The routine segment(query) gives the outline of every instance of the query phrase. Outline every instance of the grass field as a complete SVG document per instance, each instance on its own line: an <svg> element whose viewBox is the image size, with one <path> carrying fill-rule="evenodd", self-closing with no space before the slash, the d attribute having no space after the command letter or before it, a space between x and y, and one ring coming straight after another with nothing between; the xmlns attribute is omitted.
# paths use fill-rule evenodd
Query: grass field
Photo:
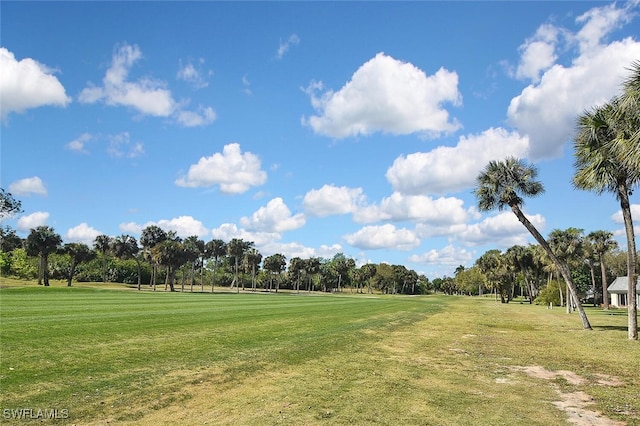
<svg viewBox="0 0 640 426"><path fill-rule="evenodd" d="M558 408L564 396L580 392L591 397L585 409L602 412L601 425L608 419L640 425L640 344L626 339L626 318L623 311L587 310L595 331L584 331L576 314L516 303L502 305L489 299L446 296L391 296L296 294L175 293L123 290L122 286L42 287L14 283L0 290L0 405L6 425L43 421L37 410L53 410L61 418L45 420L49 424L238 424L261 425L284 424L535 425L568 424L569 413ZM18 409L28 409L26 418L15 419ZM531 375L532 367L547 373L547 377Z"/></svg>

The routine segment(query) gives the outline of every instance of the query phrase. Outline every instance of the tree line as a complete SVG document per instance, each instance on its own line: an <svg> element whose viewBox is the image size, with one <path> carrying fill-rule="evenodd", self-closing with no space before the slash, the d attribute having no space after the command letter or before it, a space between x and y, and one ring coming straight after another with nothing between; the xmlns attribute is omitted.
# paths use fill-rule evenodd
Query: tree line
<svg viewBox="0 0 640 426"><path fill-rule="evenodd" d="M21 278L37 278L40 285L48 286L50 278L67 280L67 285L71 286L73 280L82 281L123 282L136 285L139 290L146 284L155 291L158 285L164 285L164 290L175 291L178 284L181 291L215 291L216 286L236 290L258 290L279 292L279 290L341 292L347 290L358 293L423 294L430 290L430 282L426 277L402 265L368 264L357 267L354 259L339 253L328 259L316 257L306 258L294 257L288 260L283 254L277 253L265 257L255 247L253 242L235 238L227 242L216 238L206 242L196 236L181 238L171 231L166 231L154 224L141 230L140 241L130 235L110 236L100 235L95 238L91 247L83 243L74 242L63 244L61 236L51 227L41 226L32 229L24 240L8 227L0 228L0 269L4 275L12 275Z"/></svg>

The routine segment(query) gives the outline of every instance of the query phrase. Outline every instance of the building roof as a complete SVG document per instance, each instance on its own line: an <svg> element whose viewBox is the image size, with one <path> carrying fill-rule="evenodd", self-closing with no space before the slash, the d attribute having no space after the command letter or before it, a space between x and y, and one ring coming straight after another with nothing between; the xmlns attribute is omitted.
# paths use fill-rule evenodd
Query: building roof
<svg viewBox="0 0 640 426"><path fill-rule="evenodd" d="M608 290L609 293L622 293L626 294L628 290L628 276L618 277L609 285ZM640 276L637 281L636 290L640 293Z"/></svg>

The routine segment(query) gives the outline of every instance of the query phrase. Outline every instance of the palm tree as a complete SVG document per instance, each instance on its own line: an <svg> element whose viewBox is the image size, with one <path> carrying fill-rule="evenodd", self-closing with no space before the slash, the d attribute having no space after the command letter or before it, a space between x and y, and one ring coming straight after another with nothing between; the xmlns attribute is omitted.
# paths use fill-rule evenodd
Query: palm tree
<svg viewBox="0 0 640 426"><path fill-rule="evenodd" d="M158 266L157 256L154 256L154 247L168 238L167 232L155 225L151 225L143 228L140 238L140 242L143 247L143 251L145 256L150 262L152 265L151 283L154 292L156 289L156 282Z"/></svg>
<svg viewBox="0 0 640 426"><path fill-rule="evenodd" d="M106 283L107 263L107 255L110 251L111 247L111 237L103 234L99 235L95 238L93 246L95 250L101 254L102 262L102 281Z"/></svg>
<svg viewBox="0 0 640 426"><path fill-rule="evenodd" d="M610 102L583 113L578 119L578 131L574 141L575 169L573 183L576 188L595 192L601 194L606 191L614 194L620 204L625 225L627 245L628 307L628 337L632 340L638 340L637 323L637 316L635 240L629 197L632 188L640 183L640 169L629 163L625 156L629 154L629 148L634 137L633 121L637 134L639 121L638 114L627 114L621 106L620 99L615 98Z"/></svg>
<svg viewBox="0 0 640 426"><path fill-rule="evenodd" d="M583 229L569 228L566 230L555 229L549 234L548 241L551 248L556 256L564 263L574 269L578 267L581 263L583 255ZM571 312L572 307L570 295L567 293L567 313ZM574 295L573 302L576 303L576 298ZM569 290L569 286L567 286L567 291Z"/></svg>
<svg viewBox="0 0 640 426"><path fill-rule="evenodd" d="M206 243L205 248L206 253L208 258L212 258L214 261L214 266L212 275L211 290L212 294L214 292L215 278L219 260L221 258L227 253L227 247L223 240L218 239L214 239Z"/></svg>
<svg viewBox="0 0 640 426"><path fill-rule="evenodd" d="M227 254L234 259L234 277L232 282L229 288L233 288L235 284L238 293L239 291L239 282L238 275L240 262L242 259L246 251L253 246L253 242L246 242L241 239L233 238L227 245Z"/></svg>
<svg viewBox="0 0 640 426"><path fill-rule="evenodd" d="M140 250L137 240L133 237L129 235L121 235L112 239L111 250L115 256L120 259L135 259L137 266L137 273L138 277L137 284L137 289L141 291L141 269L140 258L137 256Z"/></svg>
<svg viewBox="0 0 640 426"><path fill-rule="evenodd" d="M620 99L621 112L618 116L623 115L625 120L631 128L628 138L619 138L614 143L622 152L621 158L626 167L632 170L636 170L640 169L640 61L633 61L629 69L630 74L623 84L623 93Z"/></svg>
<svg viewBox="0 0 640 426"><path fill-rule="evenodd" d="M29 255L39 256L39 271L38 284L40 285L49 286L48 261L49 254L56 252L59 248L62 242L60 235L56 233L52 227L44 226L39 226L31 230L26 240L26 250Z"/></svg>
<svg viewBox="0 0 640 426"><path fill-rule="evenodd" d="M247 271L251 273L252 281L252 291L256 291L256 273L262 260L262 255L257 249L253 248L248 250L244 257L243 263Z"/></svg>
<svg viewBox="0 0 640 426"><path fill-rule="evenodd" d="M276 282L276 294L279 289L280 277L281 273L285 270L286 266L286 257L279 253L277 253L272 255L265 258L263 264L264 269L272 273L277 275Z"/></svg>
<svg viewBox="0 0 640 426"><path fill-rule="evenodd" d="M600 264L602 285L603 309L609 309L608 294L607 290L608 286L606 275L605 255L619 246L613 238L613 233L608 231L598 230L599 231L594 231L587 235L587 239L591 242L594 251Z"/></svg>
<svg viewBox="0 0 640 426"><path fill-rule="evenodd" d="M75 273L76 268L78 264L91 260L96 257L96 253L92 250L84 243L66 243L63 248L64 252L68 254L71 258L71 264L68 275L67 280L67 286L72 286L72 280Z"/></svg>
<svg viewBox="0 0 640 426"><path fill-rule="evenodd" d="M518 219L546 251L569 286L574 297L581 320L585 329L592 329L589 321L577 295L577 290L567 265L555 256L546 240L522 212L521 207L524 203L523 197L534 197L544 193L544 188L542 183L536 180L537 170L535 166L526 164L523 160L509 157L502 161L491 161L480 174L477 179L478 185L474 192L478 201L478 207L480 211L489 211L495 209L502 210L509 206Z"/></svg>

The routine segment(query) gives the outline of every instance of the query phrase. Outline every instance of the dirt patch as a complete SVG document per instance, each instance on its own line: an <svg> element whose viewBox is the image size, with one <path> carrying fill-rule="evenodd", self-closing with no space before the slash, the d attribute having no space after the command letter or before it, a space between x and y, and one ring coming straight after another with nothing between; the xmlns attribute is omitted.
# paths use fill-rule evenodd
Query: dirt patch
<svg viewBox="0 0 640 426"><path fill-rule="evenodd" d="M580 426L623 426L627 423L613 420L603 416L602 413L585 408L593 404L593 398L589 395L582 391L572 392L562 392L555 386L560 399L552 404L567 414L570 423ZM540 366L528 366L526 367L514 367L513 370L525 372L531 377L548 380L553 380L560 377L565 379L569 384L576 385L580 385L586 383L586 379L573 372L564 370L556 371L548 370ZM606 375L596 375L597 379L597 383L606 386L618 386L623 385L621 381L614 377Z"/></svg>

